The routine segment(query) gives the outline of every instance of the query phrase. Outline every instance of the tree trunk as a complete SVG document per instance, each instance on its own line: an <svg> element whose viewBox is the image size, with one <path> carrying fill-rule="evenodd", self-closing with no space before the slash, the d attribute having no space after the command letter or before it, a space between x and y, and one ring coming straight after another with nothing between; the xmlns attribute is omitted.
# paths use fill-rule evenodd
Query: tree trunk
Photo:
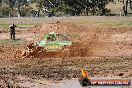
<svg viewBox="0 0 132 88"><path fill-rule="evenodd" d="M132 12L132 0L129 0L130 8Z"/></svg>
<svg viewBox="0 0 132 88"><path fill-rule="evenodd" d="M105 9L104 8L106 7L102 7L101 14L101 16L105 15Z"/></svg>
<svg viewBox="0 0 132 88"><path fill-rule="evenodd" d="M123 7L124 15L126 16L128 13L127 9L128 7L128 0L123 0Z"/></svg>
<svg viewBox="0 0 132 88"><path fill-rule="evenodd" d="M87 6L86 11L86 16L88 16L89 10Z"/></svg>
<svg viewBox="0 0 132 88"><path fill-rule="evenodd" d="M20 0L17 0L17 15L19 19L20 16Z"/></svg>

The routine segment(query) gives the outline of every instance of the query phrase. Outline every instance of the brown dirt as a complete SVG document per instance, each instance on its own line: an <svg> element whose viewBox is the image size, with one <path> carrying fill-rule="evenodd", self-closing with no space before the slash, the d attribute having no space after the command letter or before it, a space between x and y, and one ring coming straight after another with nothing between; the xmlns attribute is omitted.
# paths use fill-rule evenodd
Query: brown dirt
<svg viewBox="0 0 132 88"><path fill-rule="evenodd" d="M29 30L29 32L32 32L36 34L36 37L32 40L35 42L42 39L44 35L45 34L51 32L51 31L54 32L62 34L68 36L68 37L73 43L73 45L71 46L69 51L67 55L69 57L80 56L78 57L91 56L120 56L124 55L131 56L132 54L132 48L131 44L132 38L132 29L130 28L102 28L90 29L86 27L82 26L79 26L75 24L66 22L57 22L53 23L43 24L35 27ZM38 56L42 56L40 57L42 58L46 56L49 57L49 56L53 57L64 56L62 55L66 53L62 53L60 52L48 54L44 52L41 53L40 52Z"/></svg>
<svg viewBox="0 0 132 88"><path fill-rule="evenodd" d="M31 29L22 31L17 31L17 35L20 39L23 38L27 41L25 44L13 45L8 45L6 44L0 45L0 75L11 73L29 76L33 77L33 76L47 79L48 80L59 80L80 77L80 68L84 67L85 68L89 71L91 76L98 76L105 77L113 75L111 76L119 76L120 72L124 74L120 77L132 77L131 63L132 49L132 29L131 27L125 28L126 27L118 28L111 28L113 27L105 28L91 28L84 26L79 26L75 24L66 22L57 22L53 23L49 23L38 25ZM24 58L20 56L21 52L22 51L31 43L38 41L42 39L43 35L51 31L59 33L68 36L69 39L74 43L70 48L69 52L45 52L37 52L37 51L33 53L28 57ZM0 33L0 38L7 39L7 33ZM32 56L35 55L34 57Z"/></svg>
<svg viewBox="0 0 132 88"><path fill-rule="evenodd" d="M35 57L43 58L48 57L72 57L79 56L77 57L92 56L122 56L126 55L127 56L131 56L132 54L132 28L102 28L90 29L86 27L82 26L79 26L75 24L66 22L56 22L54 23L48 23L39 25L29 30L20 31L19 29L17 32L17 36L20 38L24 38L28 41L27 45L34 42L41 40L43 38L44 34L51 32L51 31L54 32L62 34L68 36L68 37L73 43L73 44L70 48L66 56L65 52L59 52L51 53L53 52L48 53L44 51L37 53L38 51L33 52L30 56L35 55ZM20 52L20 50L24 50L24 47L26 47L26 45L21 45L17 46L3 46L0 52L3 58L5 56L6 58L11 56L11 55L17 57L16 56L16 54L11 54L12 52ZM6 39L7 37L7 33L2 33L0 37L1 38ZM5 53L4 51L8 51L6 50L10 49L9 54L10 54L9 56L7 56L8 52ZM5 35L6 37L3 36ZM17 54L20 56L18 53Z"/></svg>

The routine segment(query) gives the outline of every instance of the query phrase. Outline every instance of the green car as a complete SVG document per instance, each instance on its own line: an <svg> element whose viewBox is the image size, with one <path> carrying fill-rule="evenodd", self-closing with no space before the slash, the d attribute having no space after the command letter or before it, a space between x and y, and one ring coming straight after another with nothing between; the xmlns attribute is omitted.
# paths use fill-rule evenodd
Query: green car
<svg viewBox="0 0 132 88"><path fill-rule="evenodd" d="M43 49L46 49L48 51L52 51L61 50L66 48L72 45L72 42L68 40L69 39L65 36L61 34L53 33L55 32L51 32L47 34L46 34L41 41L39 41L33 44L36 46L43 47L45 48Z"/></svg>

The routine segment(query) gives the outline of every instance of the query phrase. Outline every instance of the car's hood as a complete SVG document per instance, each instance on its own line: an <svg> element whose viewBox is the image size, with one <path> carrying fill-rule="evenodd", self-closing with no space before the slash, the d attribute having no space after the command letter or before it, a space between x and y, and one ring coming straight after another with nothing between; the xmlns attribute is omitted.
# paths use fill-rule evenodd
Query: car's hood
<svg viewBox="0 0 132 88"><path fill-rule="evenodd" d="M44 41L39 41L34 44L37 45L41 47L45 46L46 42Z"/></svg>

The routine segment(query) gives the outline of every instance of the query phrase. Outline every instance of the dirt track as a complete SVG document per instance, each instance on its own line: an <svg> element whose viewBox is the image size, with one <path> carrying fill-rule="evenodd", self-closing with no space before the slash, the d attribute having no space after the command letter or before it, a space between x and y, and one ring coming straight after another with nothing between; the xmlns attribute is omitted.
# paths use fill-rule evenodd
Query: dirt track
<svg viewBox="0 0 132 88"><path fill-rule="evenodd" d="M131 56L132 54L132 28L106 28L104 29L103 27L101 28L90 29L86 27L82 26L78 26L72 23L64 22L57 22L55 23L51 23L40 25L28 30L22 31L17 31L17 37L26 41L25 45L18 44L20 45L15 46L11 46L2 45L3 49L2 47L1 51L5 51L10 48L10 50L13 50L15 54L15 52L20 52L20 49L18 48L24 49L25 46L29 44L40 40L43 38L44 34L48 33L52 31L55 32L68 36L69 39L73 42L74 42L67 57L73 57L78 56L82 57L87 56ZM43 52L37 56L41 56L41 58L48 56L49 57L58 57L62 56L63 53L57 52L59 53L53 53L49 54L49 55ZM5 39L6 39L9 37L7 33L1 33L1 34L0 38ZM14 49L17 48L17 50ZM5 52L3 52L4 55ZM2 53L1 55L3 56ZM3 50L4 48L5 50ZM7 56L6 54L5 56ZM9 56L10 58L10 55Z"/></svg>
<svg viewBox="0 0 132 88"><path fill-rule="evenodd" d="M30 77L34 77L43 78L49 80L56 80L69 79L73 78L80 77L80 68L83 67L90 71L90 75L93 76L105 76L103 77L112 76L117 76L121 73L123 74L122 77L132 77L132 64L131 66L132 60L132 29L131 27L127 28L111 28L109 27L104 29L103 27L101 28L93 28L89 29L89 27L81 26L76 25L72 23L62 22L57 22L53 23L50 23L37 26L29 30L19 31L17 31L17 38L20 39L18 44L7 44L13 41L9 42L8 37L8 33L4 32L0 32L0 38L2 39L0 45L0 62L1 68L0 73L1 75L13 73L17 75L25 75ZM48 33L48 32L52 31L66 35L72 41L77 43L73 46L67 56L66 56L59 52L55 54L56 53L45 54L47 53L42 53L38 55L40 57L32 58L23 58L19 56L21 52L26 46L27 45L35 41L41 40L44 34ZM3 40L5 40L8 42L3 42Z"/></svg>

